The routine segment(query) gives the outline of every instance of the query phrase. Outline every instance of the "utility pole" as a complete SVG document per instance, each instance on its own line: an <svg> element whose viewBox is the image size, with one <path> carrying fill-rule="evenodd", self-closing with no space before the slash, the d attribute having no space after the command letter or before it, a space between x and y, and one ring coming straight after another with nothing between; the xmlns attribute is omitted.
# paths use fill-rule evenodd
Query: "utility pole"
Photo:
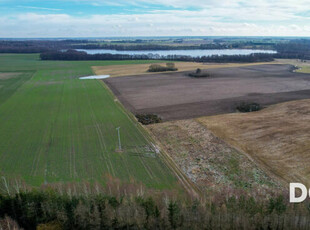
<svg viewBox="0 0 310 230"><path fill-rule="evenodd" d="M118 141L119 149L117 150L122 151L121 143L120 136L120 127L119 127L117 128L116 128L118 135Z"/></svg>

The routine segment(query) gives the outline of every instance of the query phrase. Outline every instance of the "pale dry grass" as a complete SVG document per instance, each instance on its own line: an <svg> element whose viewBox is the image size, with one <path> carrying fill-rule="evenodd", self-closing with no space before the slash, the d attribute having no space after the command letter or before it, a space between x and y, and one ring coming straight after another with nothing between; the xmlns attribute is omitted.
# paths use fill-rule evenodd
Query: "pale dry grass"
<svg viewBox="0 0 310 230"><path fill-rule="evenodd" d="M128 65L121 65L99 66L93 66L92 68L95 74L98 75L109 75L112 77L124 76L135 75L141 75L150 74L163 73L161 72L147 72L148 69L151 64L132 64ZM175 64L178 69L178 71L173 71L176 72L187 71L194 70L198 68L202 69L219 68L238 67L242 66L246 66L266 64L274 64L273 62L269 62L265 63L262 62L258 63L223 63L215 64L213 63L209 64L190 62L176 62ZM161 65L166 65L166 63L162 62L164 63L157 63Z"/></svg>
<svg viewBox="0 0 310 230"><path fill-rule="evenodd" d="M22 73L16 72L6 72L4 73L0 73L0 80L5 80L11 78L13 78L21 74Z"/></svg>
<svg viewBox="0 0 310 230"><path fill-rule="evenodd" d="M306 99L278 104L257 112L242 114L241 113L229 114L198 118L197 121L204 125L209 129L217 136L246 154L265 169L274 175L286 182L300 182L310 186L310 100Z"/></svg>
<svg viewBox="0 0 310 230"><path fill-rule="evenodd" d="M172 157L174 161L188 178L190 178L202 191L211 196L218 193L231 194L238 193L240 190L250 195L264 195L277 189L281 188L280 184L275 180L270 177L246 156L227 144L223 141L215 136L211 131L194 119L181 120L149 125L147 127L161 144L162 148Z"/></svg>

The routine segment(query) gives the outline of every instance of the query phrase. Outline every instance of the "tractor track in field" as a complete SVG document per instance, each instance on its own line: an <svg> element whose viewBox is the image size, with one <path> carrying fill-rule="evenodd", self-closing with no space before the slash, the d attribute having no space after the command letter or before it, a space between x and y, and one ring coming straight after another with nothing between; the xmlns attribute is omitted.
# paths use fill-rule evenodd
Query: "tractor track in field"
<svg viewBox="0 0 310 230"><path fill-rule="evenodd" d="M175 163L158 140L157 139L148 129L137 122L135 116L128 111L123 105L122 103L118 101L119 106L120 106L122 111L127 115L130 121L136 121L136 124L139 131L144 137L148 140L149 144L154 142L155 143L159 146L161 150L160 153L160 158L163 162L174 174L185 189L186 190L188 194L192 195L197 198L202 199L203 197L202 191L189 179ZM114 98L116 98L116 97L113 92L103 81L99 80L103 87L107 89ZM144 132L141 131L143 130Z"/></svg>
<svg viewBox="0 0 310 230"><path fill-rule="evenodd" d="M101 150L103 151L107 151L104 141L101 137L102 137L102 133L100 131L100 127L97 126L99 126L98 123L95 122L94 125L98 138ZM108 158L105 154L101 154L102 158L105 163L109 174L114 176L114 172L112 167L110 170L109 164L111 166L110 160ZM91 105L88 93L86 89L84 83L83 86L87 95L88 99L87 101L91 111L91 116L93 121L95 121L95 115L93 111L92 105Z"/></svg>

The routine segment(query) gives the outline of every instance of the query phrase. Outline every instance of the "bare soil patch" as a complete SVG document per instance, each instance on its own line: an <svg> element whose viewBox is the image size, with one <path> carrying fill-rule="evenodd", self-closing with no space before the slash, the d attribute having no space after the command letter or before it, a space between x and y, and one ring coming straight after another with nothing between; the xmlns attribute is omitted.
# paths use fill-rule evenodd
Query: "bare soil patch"
<svg viewBox="0 0 310 230"><path fill-rule="evenodd" d="M246 154L257 162L260 166L286 183L293 182L301 182L310 187L310 171L309 169L310 161L310 99L288 102L275 105L261 111L244 114L229 114L207 117L203 117L196 120L209 129L218 137L224 140Z"/></svg>
<svg viewBox="0 0 310 230"><path fill-rule="evenodd" d="M110 75L111 77L126 76L136 75L155 74L151 72L148 72L149 66L152 64L131 64L129 65L120 65L98 66L93 66L92 68L96 75ZM246 64L238 63L218 63L220 64L206 63L184 62L175 62L175 67L179 70L176 72L188 71L193 70L198 68L202 69L219 68L233 67L246 66L258 65L263 64L268 64L266 63L244 63ZM156 63L159 65L166 65L165 61L164 63Z"/></svg>
<svg viewBox="0 0 310 230"><path fill-rule="evenodd" d="M104 79L105 82L124 105L135 114L157 114L164 120L172 120L192 118L203 116L235 112L238 105L243 102L250 103L258 103L263 106L294 100L310 98L310 75L290 72L292 65L269 64L267 65L258 65L224 68L217 68L205 70L210 74L210 78L190 78L187 71L183 72L171 73L153 74Z"/></svg>
<svg viewBox="0 0 310 230"><path fill-rule="evenodd" d="M21 74L22 73L16 72L9 72L1 73L0 71L0 80L5 80L11 78L13 78Z"/></svg>

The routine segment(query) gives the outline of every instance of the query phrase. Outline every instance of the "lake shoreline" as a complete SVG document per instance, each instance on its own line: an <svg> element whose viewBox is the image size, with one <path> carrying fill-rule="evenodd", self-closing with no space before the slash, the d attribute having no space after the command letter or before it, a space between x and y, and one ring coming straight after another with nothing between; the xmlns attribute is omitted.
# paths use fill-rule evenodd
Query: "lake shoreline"
<svg viewBox="0 0 310 230"><path fill-rule="evenodd" d="M229 55L248 55L256 53L259 53L274 54L278 52L271 50L245 49L208 49L176 50L131 50L133 51L128 50L124 50L120 51L121 50L105 49L75 49L76 51L80 51L85 52L88 54L105 54L107 53L112 54L135 55L161 56L177 55L178 56L189 56L194 57L211 56L216 55L220 56Z"/></svg>

